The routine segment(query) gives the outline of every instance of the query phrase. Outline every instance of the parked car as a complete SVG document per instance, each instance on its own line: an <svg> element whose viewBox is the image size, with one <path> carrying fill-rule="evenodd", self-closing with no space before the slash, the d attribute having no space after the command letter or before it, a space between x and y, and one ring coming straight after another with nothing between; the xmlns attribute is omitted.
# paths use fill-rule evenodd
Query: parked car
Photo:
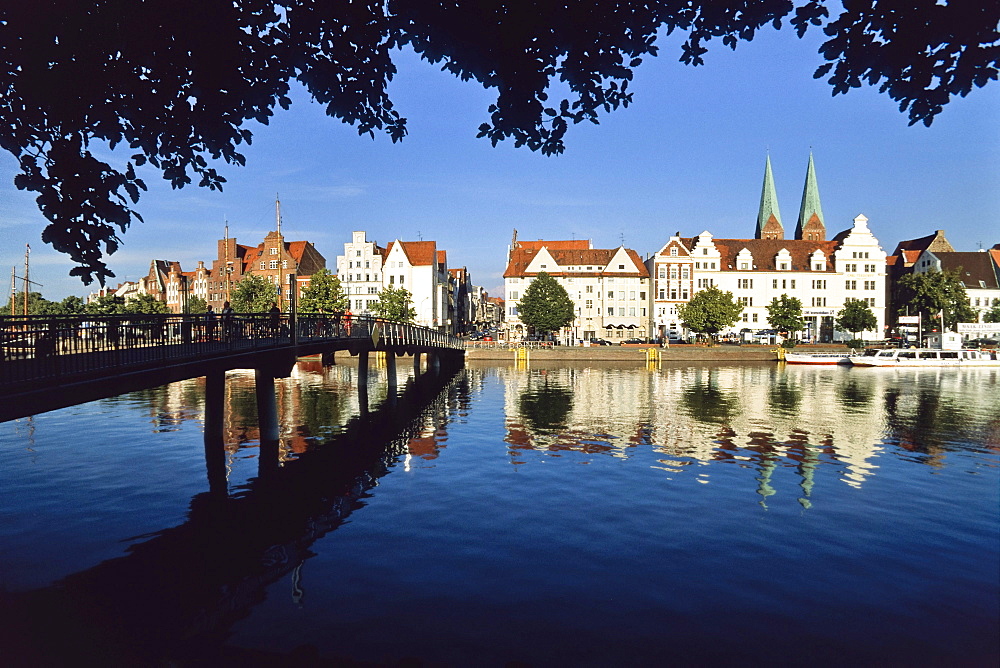
<svg viewBox="0 0 1000 668"><path fill-rule="evenodd" d="M1000 340L993 338L977 338L967 342L968 347L973 348L996 348L1000 344Z"/></svg>
<svg viewBox="0 0 1000 668"><path fill-rule="evenodd" d="M620 345L635 344L641 344L646 343L645 339L633 337L634 338L629 338L622 341Z"/></svg>
<svg viewBox="0 0 1000 668"><path fill-rule="evenodd" d="M607 346L613 345L611 342L601 338L593 338L589 340L590 345L602 345L600 346L609 345Z"/></svg>

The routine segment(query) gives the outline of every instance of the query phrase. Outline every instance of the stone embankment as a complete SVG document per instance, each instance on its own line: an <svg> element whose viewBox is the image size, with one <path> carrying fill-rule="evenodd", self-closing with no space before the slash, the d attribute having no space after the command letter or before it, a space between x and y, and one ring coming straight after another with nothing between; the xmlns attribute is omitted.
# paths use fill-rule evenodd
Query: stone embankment
<svg viewBox="0 0 1000 668"><path fill-rule="evenodd" d="M676 361L680 362L697 361L713 362L776 361L775 346L746 345L742 346L730 345L705 346L701 345L673 345L668 348L659 348L662 362ZM638 345L622 346L592 346L588 347L558 346L528 349L529 360L541 360L624 362L645 362L648 346ZM491 347L467 348L466 360L512 360L515 353L510 345L495 345ZM825 351L844 351L844 346L829 345L825 346L799 346L796 350Z"/></svg>

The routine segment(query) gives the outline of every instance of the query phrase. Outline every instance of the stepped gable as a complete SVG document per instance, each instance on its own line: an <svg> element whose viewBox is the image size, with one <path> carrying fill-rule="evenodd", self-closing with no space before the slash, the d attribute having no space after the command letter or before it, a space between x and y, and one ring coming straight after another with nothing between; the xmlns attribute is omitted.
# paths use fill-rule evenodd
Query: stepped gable
<svg viewBox="0 0 1000 668"><path fill-rule="evenodd" d="M831 274L834 270L833 255L839 244L835 241L784 240L783 239L712 239L720 254L720 269L724 271L735 270L737 255L745 248L753 255L755 269L743 271L778 271L775 258L782 249L788 250L792 261L789 271L808 271L812 273L824 273L812 270L810 260L815 250L820 250L826 257L826 272ZM689 249L693 249L696 239L685 240Z"/></svg>
<svg viewBox="0 0 1000 668"><path fill-rule="evenodd" d="M942 252L955 252L955 250L946 239L944 230L937 230L932 234L916 239L900 241L892 255L900 255L905 251L915 251L916 255L912 256L914 261L921 252L928 250L935 253ZM906 257L910 257L908 253Z"/></svg>

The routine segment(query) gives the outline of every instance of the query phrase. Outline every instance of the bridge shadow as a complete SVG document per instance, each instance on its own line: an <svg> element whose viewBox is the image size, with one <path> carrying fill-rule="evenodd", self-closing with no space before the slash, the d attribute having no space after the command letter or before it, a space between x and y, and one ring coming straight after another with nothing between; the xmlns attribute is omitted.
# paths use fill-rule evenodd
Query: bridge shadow
<svg viewBox="0 0 1000 668"><path fill-rule="evenodd" d="M252 480L237 497L210 491L193 497L186 523L160 532L128 548L128 554L71 575L46 588L14 594L0 592L0 656L6 665L201 665L355 665L348 661L308 656L266 656L224 646L230 627L265 599L268 586L298 570L311 555L310 545L342 524L406 451L409 440L419 437L429 419L445 423L450 406L468 391L465 374L425 374L409 382L398 397L348 421L343 433Z"/></svg>

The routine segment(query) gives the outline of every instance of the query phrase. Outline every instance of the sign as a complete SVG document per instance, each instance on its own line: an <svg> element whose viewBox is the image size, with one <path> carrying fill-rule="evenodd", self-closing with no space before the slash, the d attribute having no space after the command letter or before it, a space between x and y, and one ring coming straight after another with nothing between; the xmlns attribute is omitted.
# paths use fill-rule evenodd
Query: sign
<svg viewBox="0 0 1000 668"><path fill-rule="evenodd" d="M960 333L989 333L1000 332L1000 323L957 323L957 331Z"/></svg>
<svg viewBox="0 0 1000 668"><path fill-rule="evenodd" d="M900 324L920 324L920 315L917 316L898 316L897 321Z"/></svg>
<svg viewBox="0 0 1000 668"><path fill-rule="evenodd" d="M803 316L827 316L832 315L836 312L832 309L803 309Z"/></svg>

